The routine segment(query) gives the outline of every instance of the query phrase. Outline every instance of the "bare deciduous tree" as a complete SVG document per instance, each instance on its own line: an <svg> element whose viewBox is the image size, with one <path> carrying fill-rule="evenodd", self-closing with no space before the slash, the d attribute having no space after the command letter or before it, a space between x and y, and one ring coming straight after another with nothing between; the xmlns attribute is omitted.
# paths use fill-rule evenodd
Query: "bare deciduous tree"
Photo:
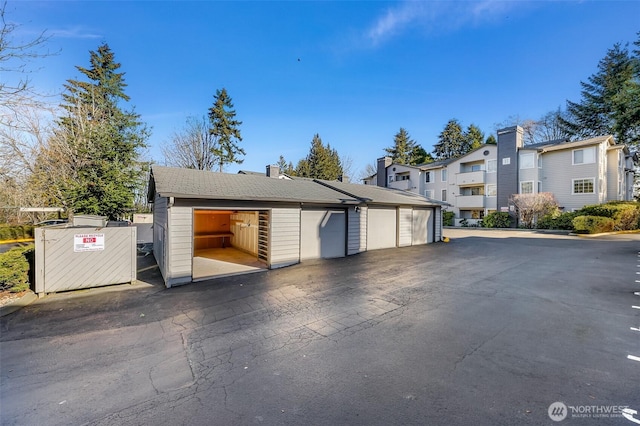
<svg viewBox="0 0 640 426"><path fill-rule="evenodd" d="M169 143L162 147L162 150L166 165L187 168L202 170L213 170L214 166L218 166L219 160L214 153L217 143L216 137L209 132L209 124L206 117L188 117L185 126L182 130L174 132Z"/></svg>
<svg viewBox="0 0 640 426"><path fill-rule="evenodd" d="M510 197L513 204L514 204L519 215L521 223L527 228L532 228L537 220L541 217L553 212L557 209L558 204L553 194L548 192L544 192L540 193L515 194Z"/></svg>

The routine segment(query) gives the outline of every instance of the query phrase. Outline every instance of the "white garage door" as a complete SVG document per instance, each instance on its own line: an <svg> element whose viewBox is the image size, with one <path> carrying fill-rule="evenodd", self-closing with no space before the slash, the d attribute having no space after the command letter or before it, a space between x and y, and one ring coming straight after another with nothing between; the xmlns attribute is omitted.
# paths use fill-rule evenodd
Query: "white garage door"
<svg viewBox="0 0 640 426"><path fill-rule="evenodd" d="M346 210L316 209L313 210L302 210L301 215L301 250L300 254L301 260L319 258L332 258L345 256L346 241Z"/></svg>
<svg viewBox="0 0 640 426"><path fill-rule="evenodd" d="M433 242L432 227L433 227L432 210L422 209L414 209L413 212L412 237L412 244L415 245L424 244Z"/></svg>
<svg viewBox="0 0 640 426"><path fill-rule="evenodd" d="M376 208L368 208L367 240L367 250L396 247L397 233L397 212L395 208L390 209Z"/></svg>

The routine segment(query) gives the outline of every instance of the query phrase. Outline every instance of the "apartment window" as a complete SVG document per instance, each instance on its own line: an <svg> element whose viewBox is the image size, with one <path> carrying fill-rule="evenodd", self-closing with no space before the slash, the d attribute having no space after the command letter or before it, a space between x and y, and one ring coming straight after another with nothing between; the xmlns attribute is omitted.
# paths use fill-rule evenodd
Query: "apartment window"
<svg viewBox="0 0 640 426"><path fill-rule="evenodd" d="M394 181L394 176L392 175L391 174L388 178L388 182L391 183Z"/></svg>
<svg viewBox="0 0 640 426"><path fill-rule="evenodd" d="M425 190L425 197L433 199L434 197L434 190Z"/></svg>
<svg viewBox="0 0 640 426"><path fill-rule="evenodd" d="M482 166L478 164L476 164L471 166L471 171L473 172L482 170Z"/></svg>
<svg viewBox="0 0 640 426"><path fill-rule="evenodd" d="M441 172L441 180L442 182L446 182L447 180L447 169L442 169Z"/></svg>
<svg viewBox="0 0 640 426"><path fill-rule="evenodd" d="M441 200L443 201L447 201L447 191L443 189L441 192Z"/></svg>
<svg viewBox="0 0 640 426"><path fill-rule="evenodd" d="M596 153L595 147L590 147L588 148L573 150L573 165L588 164L595 163L595 159Z"/></svg>
<svg viewBox="0 0 640 426"><path fill-rule="evenodd" d="M470 194L468 194L473 196L476 195L484 195L484 187L473 187L469 189Z"/></svg>
<svg viewBox="0 0 640 426"><path fill-rule="evenodd" d="M400 175L398 176L397 177L397 181L402 181L409 180L410 176L408 175Z"/></svg>
<svg viewBox="0 0 640 426"><path fill-rule="evenodd" d="M537 184L537 192L540 193L542 192L541 181L538 181Z"/></svg>
<svg viewBox="0 0 640 426"><path fill-rule="evenodd" d="M496 172L497 168L497 160L495 159L491 159L493 160L487 160L486 164L487 170L488 173L495 172Z"/></svg>
<svg viewBox="0 0 640 426"><path fill-rule="evenodd" d="M502 165L510 165L510 157L504 157L502 160Z"/></svg>
<svg viewBox="0 0 640 426"><path fill-rule="evenodd" d="M583 179L572 179L573 187L573 194L593 194L595 185L594 184L594 178L587 178Z"/></svg>
<svg viewBox="0 0 640 426"><path fill-rule="evenodd" d="M542 157L543 156L539 155L537 157L537 164L538 168L542 168Z"/></svg>
<svg viewBox="0 0 640 426"><path fill-rule="evenodd" d="M520 194L528 194L533 193L534 186L533 181L525 181L520 183Z"/></svg>
<svg viewBox="0 0 640 426"><path fill-rule="evenodd" d="M486 187L486 196L497 196L497 185L493 184L488 184Z"/></svg>
<svg viewBox="0 0 640 426"><path fill-rule="evenodd" d="M431 181L431 173L432 172L429 171L425 172L425 181L426 183L430 183Z"/></svg>
<svg viewBox="0 0 640 426"><path fill-rule="evenodd" d="M520 169L527 169L534 168L535 154L533 153L521 153L520 156Z"/></svg>

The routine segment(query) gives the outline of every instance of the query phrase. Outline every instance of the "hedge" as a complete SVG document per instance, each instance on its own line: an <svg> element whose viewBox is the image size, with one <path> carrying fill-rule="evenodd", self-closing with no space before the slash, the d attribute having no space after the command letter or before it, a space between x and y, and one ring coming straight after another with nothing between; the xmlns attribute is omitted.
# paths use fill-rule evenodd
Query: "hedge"
<svg viewBox="0 0 640 426"><path fill-rule="evenodd" d="M574 218L573 223L574 230L579 233L586 233L593 234L597 233L610 232L614 230L615 222L612 218L600 216L594 216L582 215Z"/></svg>
<svg viewBox="0 0 640 426"><path fill-rule="evenodd" d="M482 221L482 226L488 228L508 228L511 224L511 220L510 216L508 212L491 212L484 217Z"/></svg>
<svg viewBox="0 0 640 426"><path fill-rule="evenodd" d="M14 226L2 225L0 228L0 241L8 240L25 239L33 239L34 235L34 227L30 225Z"/></svg>
<svg viewBox="0 0 640 426"><path fill-rule="evenodd" d="M443 226L453 226L454 224L454 219L455 215L454 212L444 210L442 213L443 217Z"/></svg>
<svg viewBox="0 0 640 426"><path fill-rule="evenodd" d="M33 254L34 246L29 244L29 246L14 248L4 253L0 253L0 291L20 292L29 289L29 271L30 267L28 259Z"/></svg>
<svg viewBox="0 0 640 426"><path fill-rule="evenodd" d="M539 219L536 225L538 229L545 229L568 230L573 230L573 219L579 214L576 212L564 212L562 213L546 215Z"/></svg>

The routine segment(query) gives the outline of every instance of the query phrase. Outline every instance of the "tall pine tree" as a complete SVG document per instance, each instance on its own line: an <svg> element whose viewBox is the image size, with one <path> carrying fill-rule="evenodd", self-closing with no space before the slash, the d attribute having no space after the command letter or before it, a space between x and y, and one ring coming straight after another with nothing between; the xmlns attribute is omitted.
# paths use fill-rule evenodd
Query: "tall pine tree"
<svg viewBox="0 0 640 426"><path fill-rule="evenodd" d="M299 161L295 171L296 176L329 180L337 180L343 173L342 165L338 154L336 150L331 148L328 143L325 147L318 133L312 139L310 150L306 158Z"/></svg>
<svg viewBox="0 0 640 426"><path fill-rule="evenodd" d="M464 138L463 155L473 150L478 148L483 145L484 139L484 134L477 125L473 124L469 125L464 133Z"/></svg>
<svg viewBox="0 0 640 426"><path fill-rule="evenodd" d="M438 143L434 145L434 152L436 160L443 160L457 157L465 153L464 152L465 138L463 134L461 125L457 119L451 119L446 125L444 129L439 136Z"/></svg>
<svg viewBox="0 0 640 426"><path fill-rule="evenodd" d="M393 162L397 164L412 164L412 157L416 146L416 142L410 138L409 134L404 128L400 128L394 137L394 142L393 146L384 149L387 154L391 157Z"/></svg>
<svg viewBox="0 0 640 426"><path fill-rule="evenodd" d="M559 122L564 131L574 138L583 138L609 134L613 134L617 143L623 143L638 146L640 142L640 58L638 50L634 50L633 55L629 53L628 48L616 43L599 63L597 72L589 77L587 82L581 82L582 89L581 93L582 97L580 102L567 101L568 118L560 117ZM635 44L640 47L638 39Z"/></svg>
<svg viewBox="0 0 640 426"><path fill-rule="evenodd" d="M238 156L245 155L245 150L237 145L242 139L239 126L243 123L235 119L236 113L232 101L225 88L216 91L214 98L214 105L209 109L210 133L216 140L216 144L212 149L213 154L216 156L219 167L221 173L225 164L236 163L241 164L244 160Z"/></svg>
<svg viewBox="0 0 640 426"><path fill-rule="evenodd" d="M115 220L133 209L134 193L140 189L144 175L139 161L140 149L145 147L149 132L133 109L125 111L120 104L131 100L125 93L124 73L118 71L121 65L115 61L114 54L106 43L94 51L90 51L90 68L75 67L87 80L67 80L62 107L67 114L59 119L55 132L46 149L41 153L39 169L46 176L35 177L44 186L48 186L49 193L54 194L62 204L75 213L103 215ZM47 171L63 178L46 180Z"/></svg>

